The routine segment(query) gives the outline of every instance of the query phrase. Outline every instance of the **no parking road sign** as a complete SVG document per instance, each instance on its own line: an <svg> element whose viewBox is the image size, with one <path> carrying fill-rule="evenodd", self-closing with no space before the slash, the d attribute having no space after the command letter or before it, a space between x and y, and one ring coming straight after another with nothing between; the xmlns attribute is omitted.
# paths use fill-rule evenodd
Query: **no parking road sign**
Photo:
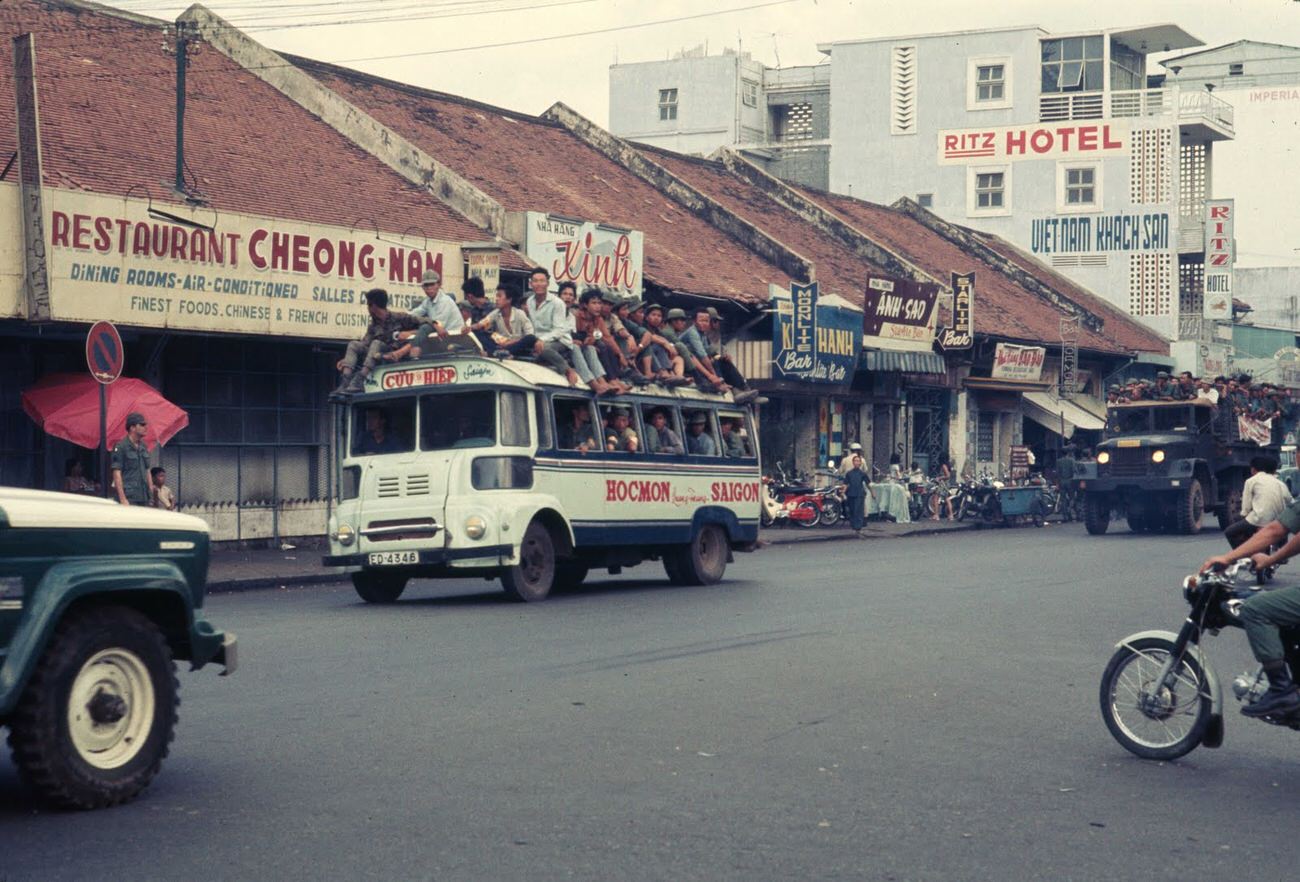
<svg viewBox="0 0 1300 882"><path fill-rule="evenodd" d="M92 377L100 383L106 385L115 382L121 375L124 365L124 355L122 342L119 334L112 322L100 321L92 326L86 340L86 362Z"/></svg>

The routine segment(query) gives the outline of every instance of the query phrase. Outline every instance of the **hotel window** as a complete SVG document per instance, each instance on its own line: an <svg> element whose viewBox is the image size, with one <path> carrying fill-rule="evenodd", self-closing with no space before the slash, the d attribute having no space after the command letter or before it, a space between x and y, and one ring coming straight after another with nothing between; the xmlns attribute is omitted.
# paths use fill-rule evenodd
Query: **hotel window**
<svg viewBox="0 0 1300 882"><path fill-rule="evenodd" d="M1004 98L1005 88L1005 69L1003 65L982 65L977 68L976 91L976 101L981 102L998 102Z"/></svg>
<svg viewBox="0 0 1300 882"><path fill-rule="evenodd" d="M1056 195L1057 209L1061 212L1087 212L1099 210L1102 203L1102 167L1100 163L1083 163L1076 161L1058 163Z"/></svg>
<svg viewBox="0 0 1300 882"><path fill-rule="evenodd" d="M1230 63L1228 67L1228 72L1229 76L1244 76L1244 63Z"/></svg>
<svg viewBox="0 0 1300 882"><path fill-rule="evenodd" d="M990 167L968 167L967 214L973 216L996 216L1009 214L1011 209L1010 170L1007 165Z"/></svg>
<svg viewBox="0 0 1300 882"><path fill-rule="evenodd" d="M1103 89L1104 82L1103 39L1100 35L1046 40L1041 41L1041 93L1099 91Z"/></svg>
<svg viewBox="0 0 1300 882"><path fill-rule="evenodd" d="M967 110L980 110L1010 108L1012 104L1011 83L1012 59L1006 55L995 57L972 57L967 60Z"/></svg>
<svg viewBox="0 0 1300 882"><path fill-rule="evenodd" d="M917 199L918 205L923 208L929 209L933 207L933 193L917 193Z"/></svg>
<svg viewBox="0 0 1300 882"><path fill-rule="evenodd" d="M752 107L757 107L758 101L758 83L750 80L742 80L742 101L745 106Z"/></svg>
<svg viewBox="0 0 1300 882"><path fill-rule="evenodd" d="M658 106L659 110L659 119L663 121L676 120L678 108L678 91L675 87L668 89L660 89Z"/></svg>

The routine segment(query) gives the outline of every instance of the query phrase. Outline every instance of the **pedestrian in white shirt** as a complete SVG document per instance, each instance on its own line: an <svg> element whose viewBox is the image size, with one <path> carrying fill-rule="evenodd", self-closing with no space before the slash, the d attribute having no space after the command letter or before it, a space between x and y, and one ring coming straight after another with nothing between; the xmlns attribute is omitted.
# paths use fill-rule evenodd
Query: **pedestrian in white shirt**
<svg viewBox="0 0 1300 882"><path fill-rule="evenodd" d="M419 329L413 333L403 332L400 339L409 340L410 346L399 349L385 356L387 360L395 361L405 357L417 359L427 350L429 338L435 335L451 347L457 342L471 347L476 344L467 342L465 323L459 306L452 296L440 290L441 276L436 270L426 270L421 277L421 287L427 298L410 311L410 316L422 322ZM450 338L456 334L456 341Z"/></svg>
<svg viewBox="0 0 1300 882"><path fill-rule="evenodd" d="M1234 548L1238 547L1262 527L1278 519L1283 509L1292 502L1292 495L1284 482L1276 476L1277 460L1267 456L1259 456L1251 459L1251 475L1245 482L1242 493L1241 518L1225 529L1225 537Z"/></svg>

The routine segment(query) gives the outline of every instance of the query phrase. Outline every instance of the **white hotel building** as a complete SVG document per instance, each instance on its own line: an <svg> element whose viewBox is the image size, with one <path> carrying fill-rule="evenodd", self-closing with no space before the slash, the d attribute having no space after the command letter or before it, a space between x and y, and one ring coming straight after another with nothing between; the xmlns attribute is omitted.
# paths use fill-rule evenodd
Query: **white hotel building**
<svg viewBox="0 0 1300 882"><path fill-rule="evenodd" d="M698 79L699 57L611 67L611 129L635 141L698 152L734 145L781 177L882 204L909 197L951 222L1001 235L1171 337L1211 336L1201 322L1205 200L1210 194L1214 144L1233 138L1233 107L1210 90L1169 82L1148 56L1203 45L1174 24L1062 34L1026 27L830 42L818 46L829 60L813 67L774 70L733 55Z"/></svg>

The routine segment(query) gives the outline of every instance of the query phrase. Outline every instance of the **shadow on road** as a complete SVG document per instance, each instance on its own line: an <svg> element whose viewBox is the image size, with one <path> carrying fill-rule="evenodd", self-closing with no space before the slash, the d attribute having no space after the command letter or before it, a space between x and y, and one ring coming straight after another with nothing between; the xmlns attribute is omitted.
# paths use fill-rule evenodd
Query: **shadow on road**
<svg viewBox="0 0 1300 882"><path fill-rule="evenodd" d="M608 594L633 595L647 592L664 593L682 590L713 591L747 587L751 584L748 580L724 579L721 583L711 586L687 586L675 585L662 578L627 579L608 578L598 581L588 581L579 586L555 588L545 602L549 604ZM450 607L467 607L500 605L515 606L517 602L508 597L501 588L471 593L425 597L404 597L393 606ZM358 599L356 606L369 606Z"/></svg>

